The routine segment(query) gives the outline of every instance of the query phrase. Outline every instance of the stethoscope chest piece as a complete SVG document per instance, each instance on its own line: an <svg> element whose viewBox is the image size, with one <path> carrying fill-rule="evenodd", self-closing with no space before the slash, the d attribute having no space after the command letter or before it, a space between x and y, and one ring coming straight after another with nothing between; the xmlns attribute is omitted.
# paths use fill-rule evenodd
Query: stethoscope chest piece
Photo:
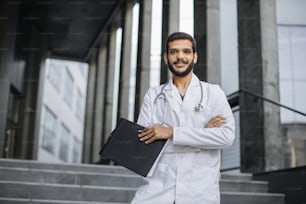
<svg viewBox="0 0 306 204"><path fill-rule="evenodd" d="M195 112L199 112L203 110L203 106L200 102L199 104L196 104L195 109L194 107Z"/></svg>

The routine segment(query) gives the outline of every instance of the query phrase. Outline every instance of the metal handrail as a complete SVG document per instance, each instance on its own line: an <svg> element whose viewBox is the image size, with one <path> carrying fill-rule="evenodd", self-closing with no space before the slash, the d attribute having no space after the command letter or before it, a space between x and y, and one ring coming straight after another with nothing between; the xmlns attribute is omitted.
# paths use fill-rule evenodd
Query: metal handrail
<svg viewBox="0 0 306 204"><path fill-rule="evenodd" d="M271 103L289 110L304 116L306 116L306 113L299 111L290 107L277 102L267 98L263 96L246 89L241 89L227 96L228 100L231 105L231 107L233 107L239 104L238 98L240 93L245 93L255 97Z"/></svg>

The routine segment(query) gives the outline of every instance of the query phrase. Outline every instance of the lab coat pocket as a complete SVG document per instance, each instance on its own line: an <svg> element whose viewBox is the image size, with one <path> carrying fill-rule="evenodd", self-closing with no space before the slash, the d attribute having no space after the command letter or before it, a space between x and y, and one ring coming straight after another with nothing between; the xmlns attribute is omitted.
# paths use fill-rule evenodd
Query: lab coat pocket
<svg viewBox="0 0 306 204"><path fill-rule="evenodd" d="M219 197L219 181L218 176L215 170L216 169L196 165L193 169L190 175L189 182L189 187L191 195L196 201L202 201L200 202L206 201L203 203L215 203L218 201ZM194 202L197 203L199 202Z"/></svg>
<svg viewBox="0 0 306 204"><path fill-rule="evenodd" d="M167 175L167 166L168 165L159 163L156 167L156 168L152 177L150 177L144 178L147 183L148 183L146 191L148 193L158 193L158 191L162 191L163 187L164 187L166 178L167 178L166 173Z"/></svg>

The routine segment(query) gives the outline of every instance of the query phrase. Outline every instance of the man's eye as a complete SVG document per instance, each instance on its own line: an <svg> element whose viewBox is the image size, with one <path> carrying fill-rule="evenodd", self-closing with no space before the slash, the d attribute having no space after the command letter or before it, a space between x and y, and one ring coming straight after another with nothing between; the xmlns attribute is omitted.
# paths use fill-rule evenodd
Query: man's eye
<svg viewBox="0 0 306 204"><path fill-rule="evenodd" d="M192 50L190 49L184 49L184 53L188 54L192 53Z"/></svg>
<svg viewBox="0 0 306 204"><path fill-rule="evenodd" d="M171 50L170 49L169 54L174 55L172 54L176 54L176 50Z"/></svg>

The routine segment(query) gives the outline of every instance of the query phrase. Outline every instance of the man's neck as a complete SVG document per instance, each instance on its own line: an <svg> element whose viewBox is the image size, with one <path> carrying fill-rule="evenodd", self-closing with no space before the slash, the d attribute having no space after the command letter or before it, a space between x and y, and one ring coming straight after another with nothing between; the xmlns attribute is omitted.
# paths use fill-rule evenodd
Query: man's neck
<svg viewBox="0 0 306 204"><path fill-rule="evenodd" d="M190 83L192 76L192 72L189 72L191 73L185 76L186 77L181 77L173 76L173 83L177 88L179 91L181 95L185 95L185 93Z"/></svg>

